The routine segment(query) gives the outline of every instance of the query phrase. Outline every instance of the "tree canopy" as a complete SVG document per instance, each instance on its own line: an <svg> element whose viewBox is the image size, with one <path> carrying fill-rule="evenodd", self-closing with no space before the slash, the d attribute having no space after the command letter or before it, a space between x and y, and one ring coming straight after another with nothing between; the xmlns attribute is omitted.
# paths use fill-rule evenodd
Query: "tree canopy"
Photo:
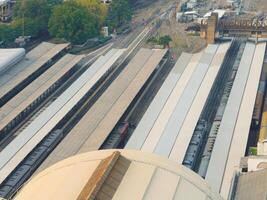
<svg viewBox="0 0 267 200"><path fill-rule="evenodd" d="M163 45L164 47L169 46L169 44L172 40L170 36L169 35L166 35L162 36L152 37L146 42L159 45Z"/></svg>
<svg viewBox="0 0 267 200"><path fill-rule="evenodd" d="M107 24L112 28L117 28L122 25L129 22L131 19L132 15L132 11L128 0L113 0L110 5L109 8L107 19Z"/></svg>
<svg viewBox="0 0 267 200"><path fill-rule="evenodd" d="M63 38L74 43L78 43L79 44L85 42L88 38L96 36L99 32L96 18L83 6L74 1L67 1L62 4L55 7L53 11L52 15L49 21L49 31L52 36L59 38Z"/></svg>
<svg viewBox="0 0 267 200"><path fill-rule="evenodd" d="M26 0L22 1L17 1L14 8L13 21L9 24L1 24L0 29L0 36L0 40L7 43L12 42L16 39L15 38L23 34L23 29L25 34L25 35L29 35L33 37L36 37L44 33L48 34L47 33L47 25L49 17L50 17L51 9L49 6L52 2L59 1L57 0ZM1 30L2 28L4 31Z"/></svg>
<svg viewBox="0 0 267 200"><path fill-rule="evenodd" d="M115 29L124 24L127 24L131 18L131 9L128 0L113 0L111 4L108 6L100 2L100 0L70 0L66 1L62 0L21 0L16 2L14 9L14 14L12 22L9 24L0 24L0 41L11 42L23 33L28 36L37 37L45 35L50 35L54 37L63 38L71 42L78 44L82 43L90 38L98 35L102 26L107 24L111 29Z"/></svg>
<svg viewBox="0 0 267 200"><path fill-rule="evenodd" d="M99 27L101 27L104 23L105 22L108 10L107 6L99 1L100 0L76 0L80 5L85 6L92 15L97 19Z"/></svg>
<svg viewBox="0 0 267 200"><path fill-rule="evenodd" d="M15 5L14 12L14 21L12 22L18 26L23 26L23 22L25 25L25 34L33 36L38 36L38 34L42 33L47 32L48 24L49 19L52 11L52 8L56 5L62 3L63 0L25 0L23 1L17 1Z"/></svg>

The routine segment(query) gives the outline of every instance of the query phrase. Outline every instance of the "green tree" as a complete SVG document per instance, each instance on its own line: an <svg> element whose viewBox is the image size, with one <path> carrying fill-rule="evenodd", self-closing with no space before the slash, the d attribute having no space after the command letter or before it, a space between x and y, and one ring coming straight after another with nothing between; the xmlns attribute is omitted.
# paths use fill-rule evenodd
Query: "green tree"
<svg viewBox="0 0 267 200"><path fill-rule="evenodd" d="M169 44L172 40L172 38L168 35L165 35L163 36L152 37L147 40L148 44L149 43L160 45L163 45L164 47L169 46Z"/></svg>
<svg viewBox="0 0 267 200"><path fill-rule="evenodd" d="M113 0L109 7L107 21L107 25L111 28L117 28L122 25L127 23L131 20L132 16L132 11L128 0Z"/></svg>
<svg viewBox="0 0 267 200"><path fill-rule="evenodd" d="M163 47L169 46L169 44L172 40L170 36L168 35L166 35L159 38L159 44L165 46Z"/></svg>
<svg viewBox="0 0 267 200"><path fill-rule="evenodd" d="M0 24L0 39L1 43L2 41L6 43L8 43L12 42L17 35L17 31L10 26L11 25L5 24Z"/></svg>
<svg viewBox="0 0 267 200"><path fill-rule="evenodd" d="M14 22L13 27L16 27L21 26L21 31L24 24L25 26L25 34L33 36L33 37L38 36L43 33L47 33L48 25L48 21L51 14L51 11L52 7L61 2L60 0L20 0L15 4L14 13Z"/></svg>
<svg viewBox="0 0 267 200"><path fill-rule="evenodd" d="M48 32L48 21L50 17L52 8L57 5L63 2L63 0L17 0L14 9L14 17L12 23L8 24L0 24L0 41L2 41L6 44L13 42L18 36L22 35L24 29L25 35L29 35L34 37L39 36L44 33L47 34Z"/></svg>
<svg viewBox="0 0 267 200"><path fill-rule="evenodd" d="M53 7L63 2L63 0L17 0L14 9L14 17L17 18L22 18L23 16L27 18L33 18L31 19L38 18L42 17L41 18L48 20L51 14Z"/></svg>
<svg viewBox="0 0 267 200"><path fill-rule="evenodd" d="M105 21L107 16L107 12L108 10L106 5L100 2L100 0L76 0L79 4L86 7L91 14L95 17L98 22L99 29L100 28L103 26L103 25Z"/></svg>
<svg viewBox="0 0 267 200"><path fill-rule="evenodd" d="M30 19L31 18L25 18L24 20L22 18L14 20L10 26L12 29L16 37L15 38L23 34L21 33L24 31L24 34L27 36L37 37L38 36L42 33L46 31L48 29L44 29L43 24L39 23L38 22L38 21ZM24 29L23 28L24 25Z"/></svg>
<svg viewBox="0 0 267 200"><path fill-rule="evenodd" d="M30 23L34 23L31 21L38 21L38 27L35 27L41 29L38 31L43 31L47 30L47 25L50 14L50 10L46 0L26 0L22 1L18 1L15 5L14 12L14 16L15 20L14 21L18 20L20 21L24 18L25 24L26 22ZM30 20L31 22L28 21Z"/></svg>
<svg viewBox="0 0 267 200"><path fill-rule="evenodd" d="M49 31L52 36L59 38L63 38L76 44L80 44L84 42L88 39L96 36L99 32L97 24L97 21L87 9L83 6L74 1L67 1L62 4L57 6L53 10L53 12L49 21Z"/></svg>

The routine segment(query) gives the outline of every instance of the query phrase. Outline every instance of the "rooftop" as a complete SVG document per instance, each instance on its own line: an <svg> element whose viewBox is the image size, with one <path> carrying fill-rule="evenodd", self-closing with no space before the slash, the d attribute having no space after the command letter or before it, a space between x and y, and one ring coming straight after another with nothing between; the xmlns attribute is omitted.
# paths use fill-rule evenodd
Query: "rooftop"
<svg viewBox="0 0 267 200"><path fill-rule="evenodd" d="M2 72L6 70L10 67L11 67L22 59L25 54L25 50L22 48L15 48L13 49L0 49L0 72ZM1 0L0 1L0 6L1 4Z"/></svg>
<svg viewBox="0 0 267 200"><path fill-rule="evenodd" d="M177 164L165 158L143 152L130 150L107 150L103 151L96 151L78 155L67 159L56 164L40 173L29 181L22 189L15 198L15 200L33 199L37 200L48 199L62 199L66 200L71 199L150 199L177 199L181 200L192 199L196 200L217 199L222 199L219 195L213 192L203 179L193 172L185 167Z"/></svg>

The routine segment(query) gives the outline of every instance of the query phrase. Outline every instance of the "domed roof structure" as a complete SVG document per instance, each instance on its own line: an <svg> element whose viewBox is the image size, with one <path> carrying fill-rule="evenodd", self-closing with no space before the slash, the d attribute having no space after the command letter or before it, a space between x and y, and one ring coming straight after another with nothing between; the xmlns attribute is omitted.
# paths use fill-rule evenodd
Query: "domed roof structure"
<svg viewBox="0 0 267 200"><path fill-rule="evenodd" d="M189 200L212 200L223 199L216 193L214 193L202 178L190 170L185 167L160 156L132 150L101 150L78 155L62 161L48 168L37 175L28 182L21 190L14 199L17 200L27 200L31 199L38 200L55 200L62 199L66 200L99 199L137 200L144 199L162 199L166 200L170 199Z"/></svg>

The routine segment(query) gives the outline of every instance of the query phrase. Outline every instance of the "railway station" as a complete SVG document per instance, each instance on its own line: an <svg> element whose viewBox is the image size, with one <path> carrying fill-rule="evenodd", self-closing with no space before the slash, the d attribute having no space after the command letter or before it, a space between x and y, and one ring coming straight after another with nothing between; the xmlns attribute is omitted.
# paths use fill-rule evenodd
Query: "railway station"
<svg viewBox="0 0 267 200"><path fill-rule="evenodd" d="M258 45L247 43L243 53L233 86L218 131L206 176L206 180L218 191L226 198L229 193L232 176L235 168L239 166L240 159L245 155L253 112L255 102L265 55L266 43L258 44ZM215 172L217 176L214 176Z"/></svg>
<svg viewBox="0 0 267 200"><path fill-rule="evenodd" d="M265 108L264 104L266 81L265 75L266 42L257 43L240 39L234 39L214 44L209 44L206 48L195 54L183 53L170 69L164 72L172 62L169 51L165 49L147 49L141 48L127 63L124 56L129 54L127 49L118 49L110 48L88 62L83 61L86 55L75 55L63 53L69 44L63 44L58 46L44 43L35 48L47 47L46 54L33 57L34 49L27 54L21 49L12 52L11 59L3 61L2 76L9 77L15 89L9 88L10 99L3 103L0 112L0 131L1 135L0 164L0 195L7 196L13 194L26 180L58 162L78 154L102 149L123 148L156 154L198 173L203 178L213 191L225 198L231 197L236 178L233 174L240 172L240 162L247 153L250 146L249 140L258 131L259 141L263 142L265 137L261 114ZM160 82L155 81L161 76L167 76ZM14 71L18 66L23 66L20 71ZM136 116L136 122L131 121L132 116ZM31 57L31 64L24 64ZM150 91L152 95L149 100L145 97L150 95ZM32 68L27 70L27 66L37 66ZM6 87L7 82L3 82L2 87ZM16 74L22 75L19 80L16 75ZM9 61L13 67L7 66ZM32 79L34 73L38 74ZM60 48L55 53L55 48Z"/></svg>
<svg viewBox="0 0 267 200"><path fill-rule="evenodd" d="M14 66L10 67L5 72L0 74L0 108L9 100L13 97L22 89L26 86L47 69L51 66L53 60L57 59L60 54L71 44L55 44L44 42L35 48L25 55L24 59L23 59ZM10 60L10 66L12 64ZM14 62L14 59L11 61Z"/></svg>
<svg viewBox="0 0 267 200"><path fill-rule="evenodd" d="M267 168L267 116L267 72L266 40L249 37L232 37L215 38L216 15L212 14L207 23L203 25L207 39L206 46L195 51L183 51L178 58L169 46L152 45L147 42L151 37L158 26L158 22L141 30L131 36L131 40L120 39L115 45L115 38L98 48L87 51L74 52L69 43L55 44L48 42L42 42L33 48L16 48L0 49L0 197L7 199L59 199L63 197L67 199L127 199L130 193L136 199L222 199L241 199L252 195L252 189L246 189L248 180L257 185L254 177L264 176L260 179L265 185L264 178L267 174L263 169ZM258 188L259 195L264 197L264 189ZM159 18L167 17L168 13L159 14ZM210 27L211 22L215 27Z"/></svg>
<svg viewBox="0 0 267 200"><path fill-rule="evenodd" d="M204 106L210 90L223 61L225 55L229 47L230 43L225 44L217 45L210 45L202 52L191 56L190 60L187 59L188 55L185 54L180 57L181 60L176 63L177 68L178 67L186 68L181 75L179 79L171 92L166 94L163 86L152 104L136 129L126 146L126 148L135 149L140 149L149 152L153 152L157 154L166 156L182 164L184 158L185 152L192 136L195 127L202 110ZM164 102L158 102L162 100L162 96L167 100ZM159 111L155 113L155 106ZM184 64L185 66L181 65L180 63ZM183 147L180 145L186 145ZM149 123L146 121L150 120Z"/></svg>
<svg viewBox="0 0 267 200"><path fill-rule="evenodd" d="M109 70L114 62L118 59L123 52L123 50L112 50L104 56L100 58L85 72L65 91L53 102L35 119L10 143L5 147L1 153L3 155L0 159L1 167L0 171L1 175L1 183L8 176L11 171L15 169L18 164L22 161L24 157L28 155L31 151L43 138L47 136L49 132L53 130L55 127L75 106L95 85Z"/></svg>
<svg viewBox="0 0 267 200"><path fill-rule="evenodd" d="M1 138L6 137L12 128L19 124L24 118L29 116L34 109L42 103L44 99L62 84L69 74L73 72L77 63L81 60L83 56L78 56L67 54L60 59L57 63L52 66L45 72L36 79L21 91L9 101L1 107L0 114L0 132Z"/></svg>
<svg viewBox="0 0 267 200"><path fill-rule="evenodd" d="M157 50L141 49L120 74L106 90L97 101L73 128L63 140L44 162L38 170L41 170L67 157L80 153L99 149L128 107L145 84L147 80L152 74L161 62L167 51L165 50Z"/></svg>
<svg viewBox="0 0 267 200"><path fill-rule="evenodd" d="M221 194L223 198L228 198L231 193L231 189L235 181L233 174L240 170L240 160L247 154L249 146L248 139L252 133L251 131L255 118L255 110L262 110L261 106L257 106L256 100L262 90L262 81L264 74L264 64L266 53L266 42L257 44L250 42L233 41L217 45L211 45L201 52L194 55L186 54L182 54L178 61L147 110L125 147L128 149L136 149L165 156L174 161L184 165L199 173L211 185L213 189ZM213 91L218 90L224 91L215 105L210 103L214 98ZM222 83L221 86L217 83L223 75L220 73L229 74ZM231 59L227 59L229 55L236 48ZM231 70L224 68L231 62ZM202 79L198 68L202 68L203 72ZM206 72L204 69L203 60L206 60ZM260 138L264 138L262 130ZM172 79L177 80L168 83Z"/></svg>
<svg viewBox="0 0 267 200"><path fill-rule="evenodd" d="M169 51L165 49L147 49L141 48L128 62L124 56L129 54L127 49L111 49L103 51L100 55L88 61L84 61L85 55L74 55L67 53L63 53L69 44L63 44L58 46L44 43L37 47L42 50L45 45L47 54L37 56L31 60L33 64L26 65L24 59L33 57L34 49L27 54L22 50L14 51L13 58L8 62L14 61L11 68L3 65L2 77L9 77L15 88L20 88L20 90L10 88L10 99L3 104L0 111L0 131L1 135L0 164L1 185L0 192L1 196L8 196L14 193L20 185L33 175L37 174L60 161L79 154L102 149L123 148L156 154L194 171L204 178L214 192L220 193L223 198L227 198L232 194L235 181L235 173L240 170L240 161L247 154L250 143L248 142L257 128L260 142L264 141L263 126L261 114L264 110L266 75L264 68L266 57L266 42L256 44L251 41L239 39L234 39L214 44L209 44L206 48L195 54L183 53L170 69L166 71L172 62ZM25 70L20 71L11 71L24 65ZM156 82L160 76L166 76L162 82ZM27 71L27 67L32 65L37 67ZM14 74L22 75L19 80ZM27 80L20 82L23 86L17 82L23 79ZM33 79L31 74L38 74ZM59 48L56 54L54 48ZM6 87L3 81L2 88ZM149 99L146 96L153 94ZM39 69L46 65L45 69Z"/></svg>

